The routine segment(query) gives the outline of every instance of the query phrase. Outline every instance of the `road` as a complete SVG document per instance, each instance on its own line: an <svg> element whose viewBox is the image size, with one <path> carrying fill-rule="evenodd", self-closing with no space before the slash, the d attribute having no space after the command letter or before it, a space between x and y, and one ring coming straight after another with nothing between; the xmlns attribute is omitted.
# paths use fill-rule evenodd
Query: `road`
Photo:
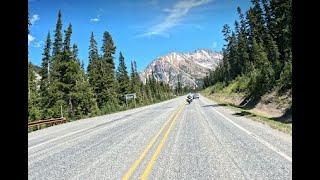
<svg viewBox="0 0 320 180"><path fill-rule="evenodd" d="M75 121L29 133L28 138L28 179L171 179L292 179L292 139L290 135L283 133L268 126L238 115L235 112L201 96L190 104L186 104L185 97L181 97L160 103L113 114Z"/></svg>

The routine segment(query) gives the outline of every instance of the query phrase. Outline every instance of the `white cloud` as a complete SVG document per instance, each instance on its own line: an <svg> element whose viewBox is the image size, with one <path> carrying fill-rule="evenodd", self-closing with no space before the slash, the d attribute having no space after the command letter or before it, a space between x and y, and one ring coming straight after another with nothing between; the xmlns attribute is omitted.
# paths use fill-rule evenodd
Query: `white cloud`
<svg viewBox="0 0 320 180"><path fill-rule="evenodd" d="M155 25L150 28L145 32L137 36L138 37L150 36L155 35L161 35L165 34L164 32L177 25L182 20L184 16L186 16L191 9L208 3L213 0L184 0L180 1L175 4L174 5L172 9L167 8L162 11L167 12L169 13L164 20L164 21L159 24Z"/></svg>
<svg viewBox="0 0 320 180"><path fill-rule="evenodd" d="M35 40L35 37L31 36L33 35L28 34L28 45L33 41Z"/></svg>
<svg viewBox="0 0 320 180"><path fill-rule="evenodd" d="M28 34L28 44L30 47L34 47L37 48L41 47L41 45L45 42L41 41L37 41L35 37L30 34Z"/></svg>
<svg viewBox="0 0 320 180"><path fill-rule="evenodd" d="M38 41L40 42L36 41L30 45L32 45L32 46L37 48L41 47L41 46L43 43L43 41Z"/></svg>
<svg viewBox="0 0 320 180"><path fill-rule="evenodd" d="M90 21L93 22L99 22L100 20L101 14L103 11L103 9L99 8L98 11L97 16L95 18L91 18Z"/></svg>
<svg viewBox="0 0 320 180"><path fill-rule="evenodd" d="M170 14L171 10L172 9L166 8L162 10L165 12L169 12Z"/></svg>
<svg viewBox="0 0 320 180"><path fill-rule="evenodd" d="M93 18L89 20L92 22L99 22L101 20L98 18Z"/></svg>
<svg viewBox="0 0 320 180"><path fill-rule="evenodd" d="M40 20L40 18L38 14L34 14L34 16L33 14L30 20L31 24L33 25L35 22Z"/></svg>

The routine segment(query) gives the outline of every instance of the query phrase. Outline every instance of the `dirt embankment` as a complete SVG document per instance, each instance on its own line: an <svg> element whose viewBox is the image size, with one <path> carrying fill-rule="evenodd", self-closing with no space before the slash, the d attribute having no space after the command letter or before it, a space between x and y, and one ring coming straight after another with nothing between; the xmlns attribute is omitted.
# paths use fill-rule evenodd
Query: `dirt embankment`
<svg viewBox="0 0 320 180"><path fill-rule="evenodd" d="M263 116L269 118L273 118L276 120L290 122L292 121L291 110L292 100L292 96L291 91L288 92L282 95L279 95L274 91L271 92L264 95L260 98L253 101L247 102L245 102L245 98L243 94L231 93L214 93L209 95L213 97L213 98L221 102L219 103L224 103L239 107L247 110L255 114Z"/></svg>

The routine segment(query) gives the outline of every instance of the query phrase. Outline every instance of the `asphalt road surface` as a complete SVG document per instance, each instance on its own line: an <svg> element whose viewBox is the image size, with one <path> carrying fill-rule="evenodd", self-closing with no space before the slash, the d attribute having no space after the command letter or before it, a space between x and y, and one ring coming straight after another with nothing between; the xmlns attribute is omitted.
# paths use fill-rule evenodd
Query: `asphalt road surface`
<svg viewBox="0 0 320 180"><path fill-rule="evenodd" d="M28 138L28 179L158 179L286 179L292 179L292 140L291 136L262 124L238 115L234 112L200 95L200 99L195 99L191 104L187 104L185 97L181 97L160 103L144 107L108 115L85 119L55 126L29 133Z"/></svg>

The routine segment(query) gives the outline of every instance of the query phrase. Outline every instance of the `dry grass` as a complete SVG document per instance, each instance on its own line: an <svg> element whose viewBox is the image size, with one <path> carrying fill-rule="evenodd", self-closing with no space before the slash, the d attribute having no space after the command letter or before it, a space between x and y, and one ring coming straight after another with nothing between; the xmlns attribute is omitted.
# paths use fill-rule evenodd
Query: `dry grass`
<svg viewBox="0 0 320 180"><path fill-rule="evenodd" d="M262 102L258 103L258 108L254 108L249 110L238 106L243 99L244 96L241 94L231 93L225 93L221 92L212 94L208 93L211 91L207 90L204 90L201 94L208 98L213 100L218 103L227 105L227 107L228 107L240 114L251 119L262 123L268 125L273 128L289 134L292 135L292 125L291 121L287 122L277 120L277 116L284 113L282 113L278 111L277 113L277 108L272 108L273 112L269 107L275 106L275 104L280 104L278 103L271 102L266 105ZM262 99L265 100L266 98Z"/></svg>

